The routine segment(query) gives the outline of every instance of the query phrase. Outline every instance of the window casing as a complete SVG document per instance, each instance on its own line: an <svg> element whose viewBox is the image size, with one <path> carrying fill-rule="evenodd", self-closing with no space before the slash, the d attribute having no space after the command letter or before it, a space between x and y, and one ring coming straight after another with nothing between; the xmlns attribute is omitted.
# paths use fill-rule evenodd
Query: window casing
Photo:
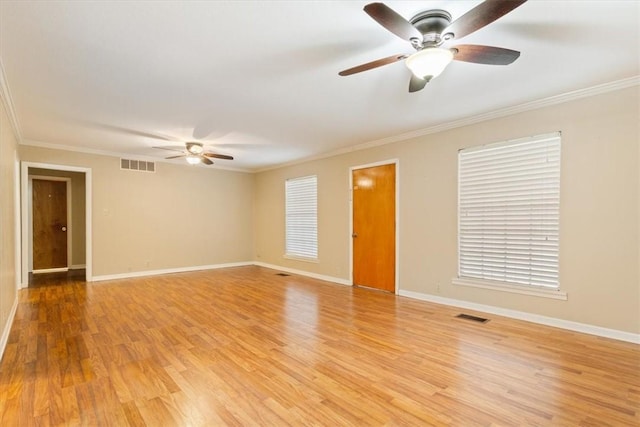
<svg viewBox="0 0 640 427"><path fill-rule="evenodd" d="M310 260L317 260L318 256L317 233L317 175L285 180L285 191L286 243L285 256Z"/></svg>
<svg viewBox="0 0 640 427"><path fill-rule="evenodd" d="M460 150L458 158L459 162L459 231L459 279L470 279L479 283L488 283L525 286L551 290L559 290L559 229L560 163L561 142L559 133Z"/></svg>

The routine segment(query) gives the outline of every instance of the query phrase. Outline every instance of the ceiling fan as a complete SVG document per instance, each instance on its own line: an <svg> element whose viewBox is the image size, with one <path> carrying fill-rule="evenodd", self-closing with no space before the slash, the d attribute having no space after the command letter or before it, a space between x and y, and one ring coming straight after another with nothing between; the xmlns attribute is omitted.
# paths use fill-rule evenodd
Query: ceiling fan
<svg viewBox="0 0 640 427"><path fill-rule="evenodd" d="M447 11L439 9L428 10L417 14L408 21L383 3L370 3L364 7L364 11L383 27L397 36L410 42L416 52L412 54L397 54L353 67L339 72L340 77L358 73L403 60L412 73L408 92L415 92L423 89L430 80L438 76L452 60L493 65L509 65L521 55L518 51L498 47L464 44L446 48L441 47L445 42L466 36L484 27L522 5L527 0L486 0L451 23L451 16Z"/></svg>
<svg viewBox="0 0 640 427"><path fill-rule="evenodd" d="M167 157L165 159L174 159L184 157L189 164L194 164L202 163L207 165L211 165L214 163L211 158L230 160L234 160L232 156L214 153L205 151L203 144L199 142L186 142L184 147L178 146L158 146L152 148L181 152L181 154Z"/></svg>

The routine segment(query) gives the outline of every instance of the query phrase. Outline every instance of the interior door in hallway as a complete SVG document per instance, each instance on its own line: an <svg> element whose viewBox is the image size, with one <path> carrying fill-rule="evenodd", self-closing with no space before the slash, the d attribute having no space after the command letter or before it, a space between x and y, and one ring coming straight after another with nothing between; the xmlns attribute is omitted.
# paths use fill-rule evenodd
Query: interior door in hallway
<svg viewBox="0 0 640 427"><path fill-rule="evenodd" d="M67 268L67 185L66 181L57 181L33 178L32 184L33 245L33 271L58 268Z"/></svg>
<svg viewBox="0 0 640 427"><path fill-rule="evenodd" d="M396 168L395 164L384 165L352 170L353 224L352 232L353 248L353 285L369 287L391 292L395 292L396 258Z"/></svg>

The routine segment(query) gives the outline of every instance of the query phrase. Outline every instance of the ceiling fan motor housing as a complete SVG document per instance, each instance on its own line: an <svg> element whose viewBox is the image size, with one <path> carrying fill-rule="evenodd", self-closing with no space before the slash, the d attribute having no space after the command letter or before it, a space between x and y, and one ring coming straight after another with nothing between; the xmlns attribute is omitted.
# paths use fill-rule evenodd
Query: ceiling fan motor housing
<svg viewBox="0 0 640 427"><path fill-rule="evenodd" d="M451 16L447 11L439 9L432 9L418 14L411 18L410 23L423 34L423 40L419 41L417 48L439 46L445 41L442 37L442 32L451 24ZM412 39L412 44L415 44Z"/></svg>

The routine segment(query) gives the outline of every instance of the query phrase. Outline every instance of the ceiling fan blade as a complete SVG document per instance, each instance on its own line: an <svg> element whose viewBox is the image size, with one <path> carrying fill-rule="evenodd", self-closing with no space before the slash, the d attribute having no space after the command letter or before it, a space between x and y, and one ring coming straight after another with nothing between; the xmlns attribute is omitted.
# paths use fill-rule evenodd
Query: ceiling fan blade
<svg viewBox="0 0 640 427"><path fill-rule="evenodd" d="M184 150L184 146L162 146L164 147L159 146L155 146L151 148L157 149L161 149L165 150L183 152Z"/></svg>
<svg viewBox="0 0 640 427"><path fill-rule="evenodd" d="M363 64L344 70L338 73L341 76L346 76L358 73L379 67L385 65L393 63L407 58L409 55L402 54L398 54Z"/></svg>
<svg viewBox="0 0 640 427"><path fill-rule="evenodd" d="M409 92L411 93L419 91L423 89L429 81L431 79L426 79L420 78L411 73L411 77L409 87Z"/></svg>
<svg viewBox="0 0 640 427"><path fill-rule="evenodd" d="M167 159L172 159L181 158L187 156L184 154L181 155L171 156L164 158Z"/></svg>
<svg viewBox="0 0 640 427"><path fill-rule="evenodd" d="M86 126L91 128L95 128L111 132L114 132L130 136L141 137L158 140L170 142L177 142L176 138L156 133L146 132L119 126L104 123L79 120L75 121L81 125Z"/></svg>
<svg viewBox="0 0 640 427"><path fill-rule="evenodd" d="M219 154L207 152L202 154L204 155L203 156L211 158L223 159L227 160L231 160L235 159L233 157L228 155Z"/></svg>
<svg viewBox="0 0 640 427"><path fill-rule="evenodd" d="M209 159L209 158L202 156L200 156L201 160L201 162L207 165L212 165L214 162Z"/></svg>
<svg viewBox="0 0 640 427"><path fill-rule="evenodd" d="M211 123L206 122L196 126L192 132L193 138L198 139L207 139L210 135L214 133L216 125ZM226 134L222 131L222 135Z"/></svg>
<svg viewBox="0 0 640 427"><path fill-rule="evenodd" d="M458 39L466 36L489 24L510 12L528 0L485 0L484 2L460 17L443 30L444 39L447 39L447 34L452 33L453 37Z"/></svg>
<svg viewBox="0 0 640 427"><path fill-rule="evenodd" d="M476 63L494 65L507 65L513 63L520 55L519 51L496 47L479 45L458 45L453 48L454 52L454 60Z"/></svg>
<svg viewBox="0 0 640 427"><path fill-rule="evenodd" d="M364 7L364 11L372 18L389 31L401 38L409 41L413 38L416 38L422 42L423 37L422 33L418 30L408 21L389 7L382 3L370 3Z"/></svg>

